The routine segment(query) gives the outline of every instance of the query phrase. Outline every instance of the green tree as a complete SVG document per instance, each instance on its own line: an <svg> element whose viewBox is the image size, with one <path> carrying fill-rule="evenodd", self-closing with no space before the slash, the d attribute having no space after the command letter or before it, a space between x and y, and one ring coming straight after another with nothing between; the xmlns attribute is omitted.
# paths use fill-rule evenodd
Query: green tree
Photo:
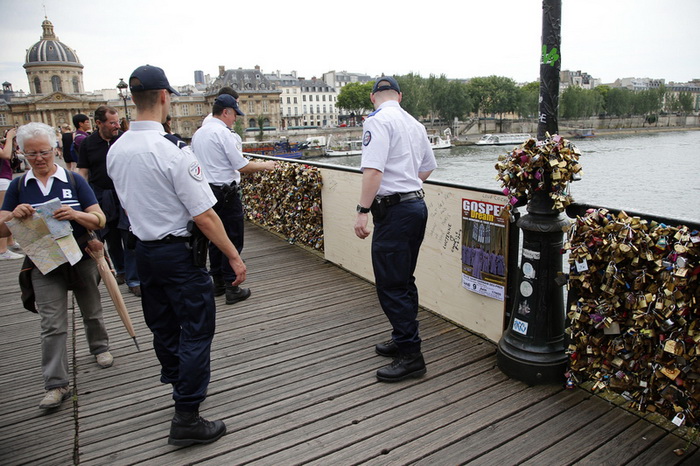
<svg viewBox="0 0 700 466"><path fill-rule="evenodd" d="M520 89L519 103L518 112L521 117L528 118L536 118L539 112L539 101L540 85L539 81L534 81L524 85Z"/></svg>
<svg viewBox="0 0 700 466"><path fill-rule="evenodd" d="M611 88L607 95L605 106L608 114L616 116L624 116L632 114L632 105L633 93L629 89L623 88Z"/></svg>
<svg viewBox="0 0 700 466"><path fill-rule="evenodd" d="M243 122L241 119L237 119L233 127L234 132L235 132L242 138L243 138L244 130Z"/></svg>
<svg viewBox="0 0 700 466"><path fill-rule="evenodd" d="M471 103L470 110L478 116L484 112L489 93L487 77L477 77L470 79L466 85L467 92Z"/></svg>
<svg viewBox="0 0 700 466"><path fill-rule="evenodd" d="M431 119L436 116L449 124L456 118L460 119L469 111L470 101L465 85L458 81L453 80L449 81L443 73L439 78L432 75L428 78L427 83L428 100L430 104L431 115Z"/></svg>
<svg viewBox="0 0 700 466"><path fill-rule="evenodd" d="M680 111L686 114L693 112L693 95L689 92L680 92L678 96Z"/></svg>
<svg viewBox="0 0 700 466"><path fill-rule="evenodd" d="M504 114L518 111L521 99L519 89L513 79L493 75L488 77L482 77L474 78L467 83L467 93L472 104L472 110L478 114L499 114L502 123Z"/></svg>
<svg viewBox="0 0 700 466"><path fill-rule="evenodd" d="M264 134L263 127L264 129L266 119L264 115L258 115L255 117L259 130L257 140L258 138L258 141L262 142L264 138Z"/></svg>
<svg viewBox="0 0 700 466"><path fill-rule="evenodd" d="M447 98L448 90L448 81L445 75L443 74L438 77L431 74L426 81L426 88L428 96L428 101L431 123L436 117L440 117L440 108L444 103Z"/></svg>
<svg viewBox="0 0 700 466"><path fill-rule="evenodd" d="M633 94L632 103L632 114L639 115L648 115L656 112L657 105L656 101L657 99L656 93L652 90L642 90Z"/></svg>
<svg viewBox="0 0 700 466"><path fill-rule="evenodd" d="M449 81L444 94L440 100L438 106L438 112L441 118L449 124L456 119L462 119L468 113L470 106L470 101L465 84L459 81Z"/></svg>
<svg viewBox="0 0 700 466"><path fill-rule="evenodd" d="M369 110L373 109L373 105L370 99L370 96L374 82L369 82L367 83L350 83L342 88L337 98L336 107L355 114L356 119L360 117Z"/></svg>
<svg viewBox="0 0 700 466"><path fill-rule="evenodd" d="M607 107L607 96L611 88L607 85L602 85L595 87L593 90L601 96L602 100L601 99L602 105L602 110L603 114L608 112Z"/></svg>
<svg viewBox="0 0 700 466"><path fill-rule="evenodd" d="M569 86L563 92L560 99L560 114L562 118L583 118L593 116L599 114L603 107L603 98L601 94L593 90L584 89L578 86Z"/></svg>
<svg viewBox="0 0 700 466"><path fill-rule="evenodd" d="M428 102L428 98L426 86L426 80L420 76L410 72L409 74L395 77L401 89L403 97L402 96L401 107L415 118L417 119L422 116L427 114L429 110Z"/></svg>

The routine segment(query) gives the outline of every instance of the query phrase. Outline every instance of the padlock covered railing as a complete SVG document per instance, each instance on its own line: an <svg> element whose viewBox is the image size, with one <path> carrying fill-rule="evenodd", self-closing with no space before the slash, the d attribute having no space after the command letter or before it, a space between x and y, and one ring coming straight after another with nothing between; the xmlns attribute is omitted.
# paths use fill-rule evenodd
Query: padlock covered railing
<svg viewBox="0 0 700 466"><path fill-rule="evenodd" d="M623 395L637 410L660 413L676 424L698 426L700 422L700 275L700 225L657 217L653 218L589 206L575 206L568 211L581 211L568 233L565 250L569 252L567 326L569 365L567 385L572 386L587 380L593 381L593 390L611 389Z"/></svg>

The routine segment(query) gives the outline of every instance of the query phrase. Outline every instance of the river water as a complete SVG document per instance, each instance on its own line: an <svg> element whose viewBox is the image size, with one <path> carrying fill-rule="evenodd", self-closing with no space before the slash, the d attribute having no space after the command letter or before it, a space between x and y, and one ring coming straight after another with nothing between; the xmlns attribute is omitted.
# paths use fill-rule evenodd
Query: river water
<svg viewBox="0 0 700 466"><path fill-rule="evenodd" d="M571 140L581 151L580 163L583 167L582 179L571 184L571 193L576 202L668 217L675 219L700 222L700 131L674 131L625 135L606 134L587 139ZM513 147L503 146L483 146L469 145L434 151L439 166L433 173L430 179L458 183L473 187L499 190L503 189L495 178L497 173L495 166L499 154L505 154ZM337 165L359 167L361 156L315 158L314 160Z"/></svg>

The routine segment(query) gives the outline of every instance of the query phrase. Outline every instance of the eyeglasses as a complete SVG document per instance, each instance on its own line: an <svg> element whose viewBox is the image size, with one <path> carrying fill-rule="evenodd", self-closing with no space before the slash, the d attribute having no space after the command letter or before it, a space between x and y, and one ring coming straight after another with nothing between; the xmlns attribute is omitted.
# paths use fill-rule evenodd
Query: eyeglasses
<svg viewBox="0 0 700 466"><path fill-rule="evenodd" d="M39 156L45 159L49 157L54 154L54 148L42 151L41 151L37 153L23 153L24 156L28 158L35 158Z"/></svg>

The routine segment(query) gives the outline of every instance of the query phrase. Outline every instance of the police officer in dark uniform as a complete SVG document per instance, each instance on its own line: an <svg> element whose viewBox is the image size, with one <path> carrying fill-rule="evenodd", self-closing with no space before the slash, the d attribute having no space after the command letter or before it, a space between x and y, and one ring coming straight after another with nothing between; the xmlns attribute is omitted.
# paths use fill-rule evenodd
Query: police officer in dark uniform
<svg viewBox="0 0 700 466"><path fill-rule="evenodd" d="M362 188L354 230L361 240L369 236L368 213L372 211L374 226L372 245L372 260L377 292L381 306L393 328L391 340L376 345L375 350L380 355L394 358L393 363L378 370L377 377L380 381L391 382L424 375L427 369L422 355L417 316L419 299L414 274L420 246L424 236L428 214L421 185L437 166L425 127L400 107L402 96L399 85L393 77L385 76L376 80L370 97L376 109L364 122L363 145L361 168L363 172Z"/></svg>
<svg viewBox="0 0 700 466"><path fill-rule="evenodd" d="M193 257L192 250L207 251L192 246L198 229L223 252L236 274L236 286L246 279L246 268L236 249L227 236L221 221L212 208L216 200L194 155L183 142L165 132L162 125L170 109L170 94L178 94L170 85L162 69L147 64L136 69L131 75L129 83L138 116L124 135L111 147L107 156L107 168L120 200L130 219L133 233L137 237L136 250L138 273L141 280L142 303L145 320L154 335L154 349L162 367L161 382L172 384L175 413L171 423L168 443L182 446L215 441L225 434L226 428L222 421L208 421L199 417L199 406L205 399L210 378L210 349L215 330L215 302L210 278L200 257Z"/></svg>

